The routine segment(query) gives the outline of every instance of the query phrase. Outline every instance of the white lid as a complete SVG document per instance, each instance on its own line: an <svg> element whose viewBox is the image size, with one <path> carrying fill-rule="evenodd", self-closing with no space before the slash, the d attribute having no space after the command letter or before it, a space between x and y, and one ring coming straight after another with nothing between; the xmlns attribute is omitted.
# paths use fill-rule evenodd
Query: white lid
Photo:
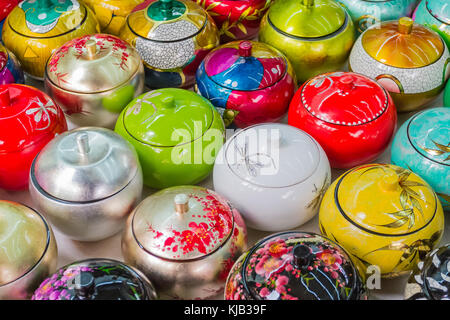
<svg viewBox="0 0 450 320"><path fill-rule="evenodd" d="M303 131L291 126L285 124L272 123L252 126L238 132L228 141L225 147L225 155L226 163L235 174L242 179L259 186L277 188L286 187L300 183L309 178L316 170L320 161L320 146L312 137Z"/></svg>

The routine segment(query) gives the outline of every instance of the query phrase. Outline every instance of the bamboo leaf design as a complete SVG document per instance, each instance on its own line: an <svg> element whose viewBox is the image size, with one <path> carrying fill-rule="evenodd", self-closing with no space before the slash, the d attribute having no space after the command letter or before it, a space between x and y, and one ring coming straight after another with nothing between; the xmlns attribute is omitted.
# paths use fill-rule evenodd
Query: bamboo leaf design
<svg viewBox="0 0 450 320"><path fill-rule="evenodd" d="M432 141L438 149L439 149L445 153L450 153L450 146L448 145L446 146L438 143L432 140Z"/></svg>
<svg viewBox="0 0 450 320"><path fill-rule="evenodd" d="M426 186L423 184L418 182L412 181L405 181L401 184L404 186L410 187L421 186Z"/></svg>
<svg viewBox="0 0 450 320"><path fill-rule="evenodd" d="M431 140L433 143L438 149L433 149L421 146L419 147L427 153L434 156L439 156L448 153L450 153L450 143L446 145L440 144L433 140ZM450 160L450 156L449 154L445 160L444 158L444 161L448 161Z"/></svg>
<svg viewBox="0 0 450 320"><path fill-rule="evenodd" d="M237 27L243 32L241 33L247 34L247 30L245 26L240 22L237 24Z"/></svg>
<svg viewBox="0 0 450 320"><path fill-rule="evenodd" d="M219 2L214 2L210 4L206 9L206 11L209 11L213 9L221 3Z"/></svg>

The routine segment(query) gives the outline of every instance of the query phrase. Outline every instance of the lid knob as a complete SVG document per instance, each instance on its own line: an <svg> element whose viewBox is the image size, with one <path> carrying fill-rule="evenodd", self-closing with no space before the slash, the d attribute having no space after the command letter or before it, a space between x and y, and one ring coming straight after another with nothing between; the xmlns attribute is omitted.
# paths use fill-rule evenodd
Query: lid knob
<svg viewBox="0 0 450 320"><path fill-rule="evenodd" d="M174 97L172 96L168 96L161 99L161 100L164 105L164 107L169 108L171 108L175 106L174 99Z"/></svg>
<svg viewBox="0 0 450 320"><path fill-rule="evenodd" d="M239 55L243 57L250 57L251 55L252 47L252 43L249 41L241 41L239 45Z"/></svg>
<svg viewBox="0 0 450 320"><path fill-rule="evenodd" d="M86 47L86 57L89 59L94 59L94 58L97 53L97 44L95 40L91 39L87 41L85 45Z"/></svg>
<svg viewBox="0 0 450 320"><path fill-rule="evenodd" d="M403 17L399 19L398 24L398 29L399 33L404 34L410 34L412 31L413 27L413 23L414 23L412 19L408 17Z"/></svg>
<svg viewBox="0 0 450 320"><path fill-rule="evenodd" d="M382 178L379 183L380 187L383 191L389 192L390 191L394 191L398 189L400 185L399 184L399 179L396 173L392 172L390 172L385 174Z"/></svg>
<svg viewBox="0 0 450 320"><path fill-rule="evenodd" d="M302 4L307 7L313 7L315 5L314 0L302 0Z"/></svg>
<svg viewBox="0 0 450 320"><path fill-rule="evenodd" d="M43 6L44 7L49 8L53 6L54 6L54 4L52 0L40 0L40 2Z"/></svg>
<svg viewBox="0 0 450 320"><path fill-rule="evenodd" d="M301 244L295 246L293 250L294 262L296 267L302 269L307 269L311 262L313 257L311 250L308 246Z"/></svg>
<svg viewBox="0 0 450 320"><path fill-rule="evenodd" d="M160 0L161 4L161 9L163 16L167 17L171 17L172 16L172 12L173 5L172 0Z"/></svg>
<svg viewBox="0 0 450 320"><path fill-rule="evenodd" d="M4 89L0 91L0 107L2 107L9 106L11 101L10 93L8 87L5 87Z"/></svg>
<svg viewBox="0 0 450 320"><path fill-rule="evenodd" d="M76 295L82 300L87 299L93 294L95 287L95 281L94 277L90 272L86 272L82 271L78 276L78 280L75 284L74 289Z"/></svg>
<svg viewBox="0 0 450 320"><path fill-rule="evenodd" d="M79 154L83 155L87 155L88 154L90 150L89 141L89 137L87 133L79 133L76 137L76 141Z"/></svg>
<svg viewBox="0 0 450 320"><path fill-rule="evenodd" d="M175 208L176 212L180 215L184 214L185 213L189 210L189 204L188 206L189 198L186 194L177 194L174 198Z"/></svg>
<svg viewBox="0 0 450 320"><path fill-rule="evenodd" d="M352 90L354 87L354 80L352 76L348 75L344 75L339 79L340 81L341 87L346 89L347 90Z"/></svg>

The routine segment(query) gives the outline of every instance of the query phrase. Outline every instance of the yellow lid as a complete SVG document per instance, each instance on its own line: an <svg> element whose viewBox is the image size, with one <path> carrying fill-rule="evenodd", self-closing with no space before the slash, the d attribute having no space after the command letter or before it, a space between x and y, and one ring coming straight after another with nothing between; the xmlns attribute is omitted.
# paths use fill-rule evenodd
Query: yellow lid
<svg viewBox="0 0 450 320"><path fill-rule="evenodd" d="M382 235L405 235L413 233L423 228L434 219L437 208L437 199L431 187L419 176L408 170L394 165L384 164L371 164L358 167L345 173L337 182L335 193L335 202L342 215L353 224L367 232Z"/></svg>

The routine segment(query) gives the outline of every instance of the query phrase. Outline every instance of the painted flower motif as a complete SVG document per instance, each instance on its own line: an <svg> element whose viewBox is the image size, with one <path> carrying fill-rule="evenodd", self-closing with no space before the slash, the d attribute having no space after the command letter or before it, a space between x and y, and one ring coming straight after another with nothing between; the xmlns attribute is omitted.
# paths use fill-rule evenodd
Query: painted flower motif
<svg viewBox="0 0 450 320"><path fill-rule="evenodd" d="M264 256L258 263L255 268L255 272L266 279L270 278L272 274L278 271L283 264L283 261L280 259L267 256Z"/></svg>
<svg viewBox="0 0 450 320"><path fill-rule="evenodd" d="M41 121L46 122L48 122L46 126L42 128L38 128L35 130L44 130L48 128L50 126L51 122L50 117L51 119L50 113L52 113L57 116L58 112L54 103L50 100L49 99L45 105L44 104L39 98L35 98L37 99L31 100L30 105L34 103L36 103L39 107L27 109L25 114L30 115L34 115L34 120L36 123L40 123Z"/></svg>

